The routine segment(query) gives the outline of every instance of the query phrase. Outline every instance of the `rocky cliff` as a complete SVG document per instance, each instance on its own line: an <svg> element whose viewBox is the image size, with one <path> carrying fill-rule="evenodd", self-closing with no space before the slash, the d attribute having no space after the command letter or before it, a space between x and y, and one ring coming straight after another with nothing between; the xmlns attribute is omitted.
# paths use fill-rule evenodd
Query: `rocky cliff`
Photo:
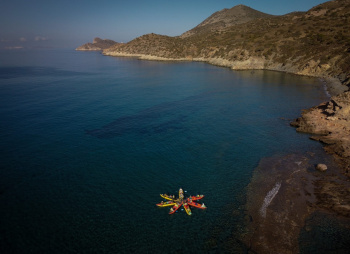
<svg viewBox="0 0 350 254"><path fill-rule="evenodd" d="M108 48L119 43L116 42L112 40L106 39L101 39L97 37L95 39L94 37L93 43L87 43L83 45L76 48L76 50L85 51L100 51Z"/></svg>

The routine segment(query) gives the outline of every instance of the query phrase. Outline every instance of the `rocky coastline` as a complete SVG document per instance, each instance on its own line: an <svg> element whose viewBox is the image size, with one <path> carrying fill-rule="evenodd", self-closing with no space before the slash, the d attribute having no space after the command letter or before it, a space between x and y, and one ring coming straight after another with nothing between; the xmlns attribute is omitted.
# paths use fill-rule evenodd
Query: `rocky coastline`
<svg viewBox="0 0 350 254"><path fill-rule="evenodd" d="M255 170L247 192L246 217L247 231L242 238L244 242L253 253L301 253L299 238L301 232L307 232L311 235L319 233L306 222L314 217L322 220L329 217L343 227L346 232L350 232L350 91L343 91L344 87L337 82L329 83L330 78L327 83L331 87L328 91L333 95L330 100L312 108L304 110L301 117L292 122L291 126L296 127L297 131L311 134L310 139L322 142L324 146L324 150L327 154L316 157L312 150L307 154L292 154L284 157L268 158L263 159ZM335 246L333 251L342 253L342 246ZM342 241L349 242L350 238L342 235ZM320 165L315 166L318 163L327 163Z"/></svg>
<svg viewBox="0 0 350 254"><path fill-rule="evenodd" d="M304 111L301 117L292 122L291 125L297 128L296 131L315 134L309 138L322 142L325 146L324 147L327 152L333 155L342 169L342 173L348 177L350 177L350 91L346 91L335 96L332 96L330 100L310 109Z"/></svg>

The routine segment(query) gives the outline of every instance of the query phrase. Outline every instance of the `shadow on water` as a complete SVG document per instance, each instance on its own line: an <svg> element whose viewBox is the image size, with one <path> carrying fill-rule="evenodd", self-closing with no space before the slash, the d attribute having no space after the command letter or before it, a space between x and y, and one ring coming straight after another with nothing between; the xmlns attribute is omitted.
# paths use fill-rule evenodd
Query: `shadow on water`
<svg viewBox="0 0 350 254"><path fill-rule="evenodd" d="M194 112L198 109L205 100L206 96L203 94L198 96L191 96L182 100L162 103L159 104L141 111L135 114L121 117L106 125L100 128L91 130L86 130L87 134L103 139L107 139L123 135L129 133L149 134L162 133L171 130L178 130L183 129L183 122Z"/></svg>
<svg viewBox="0 0 350 254"><path fill-rule="evenodd" d="M85 75L91 75L91 73L87 73L71 71L63 70L57 68L49 67L33 67L27 66L29 67L22 66L24 67L1 67L0 70L0 79L9 79L23 77L32 77L53 76L66 76Z"/></svg>

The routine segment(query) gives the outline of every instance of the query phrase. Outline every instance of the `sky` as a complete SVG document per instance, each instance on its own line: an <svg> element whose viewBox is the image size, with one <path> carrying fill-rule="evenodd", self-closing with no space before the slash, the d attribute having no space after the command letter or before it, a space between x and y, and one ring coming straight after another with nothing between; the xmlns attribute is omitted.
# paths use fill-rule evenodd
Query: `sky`
<svg viewBox="0 0 350 254"><path fill-rule="evenodd" d="M243 4L259 11L275 15L281 15L295 11L306 11L319 4L326 2L326 0L176 0L170 1L162 0L46 0L0 0L0 49L33 48L75 48L85 43L90 42L96 37L114 40L118 42L127 42L135 38L148 33L153 33L171 36L177 36L194 27L215 12L227 8L231 8L239 4Z"/></svg>

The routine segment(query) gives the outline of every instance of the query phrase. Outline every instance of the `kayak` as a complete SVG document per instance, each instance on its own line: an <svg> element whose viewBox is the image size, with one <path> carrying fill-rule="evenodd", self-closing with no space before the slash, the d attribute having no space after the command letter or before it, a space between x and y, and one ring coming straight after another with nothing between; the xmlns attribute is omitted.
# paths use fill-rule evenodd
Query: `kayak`
<svg viewBox="0 0 350 254"><path fill-rule="evenodd" d="M194 201L202 199L204 196L205 195L197 195L195 196L190 196L190 198Z"/></svg>
<svg viewBox="0 0 350 254"><path fill-rule="evenodd" d="M170 210L169 214L172 214L176 212L181 206L183 202L179 203L176 203Z"/></svg>
<svg viewBox="0 0 350 254"><path fill-rule="evenodd" d="M179 192L179 198L181 201L184 197L183 191L180 187Z"/></svg>
<svg viewBox="0 0 350 254"><path fill-rule="evenodd" d="M167 200L170 200L171 201L175 199L166 194L160 194L161 197Z"/></svg>
<svg viewBox="0 0 350 254"><path fill-rule="evenodd" d="M163 202L158 204L155 204L160 207L165 207L175 205L175 202L173 201L165 201L167 202Z"/></svg>
<svg viewBox="0 0 350 254"><path fill-rule="evenodd" d="M186 203L184 203L184 207L187 214L189 215L193 214L191 212L191 210L188 204Z"/></svg>
<svg viewBox="0 0 350 254"><path fill-rule="evenodd" d="M195 202L190 202L188 199L187 203L188 201L188 205L198 208L202 209L206 209L207 207L203 204L199 204Z"/></svg>

